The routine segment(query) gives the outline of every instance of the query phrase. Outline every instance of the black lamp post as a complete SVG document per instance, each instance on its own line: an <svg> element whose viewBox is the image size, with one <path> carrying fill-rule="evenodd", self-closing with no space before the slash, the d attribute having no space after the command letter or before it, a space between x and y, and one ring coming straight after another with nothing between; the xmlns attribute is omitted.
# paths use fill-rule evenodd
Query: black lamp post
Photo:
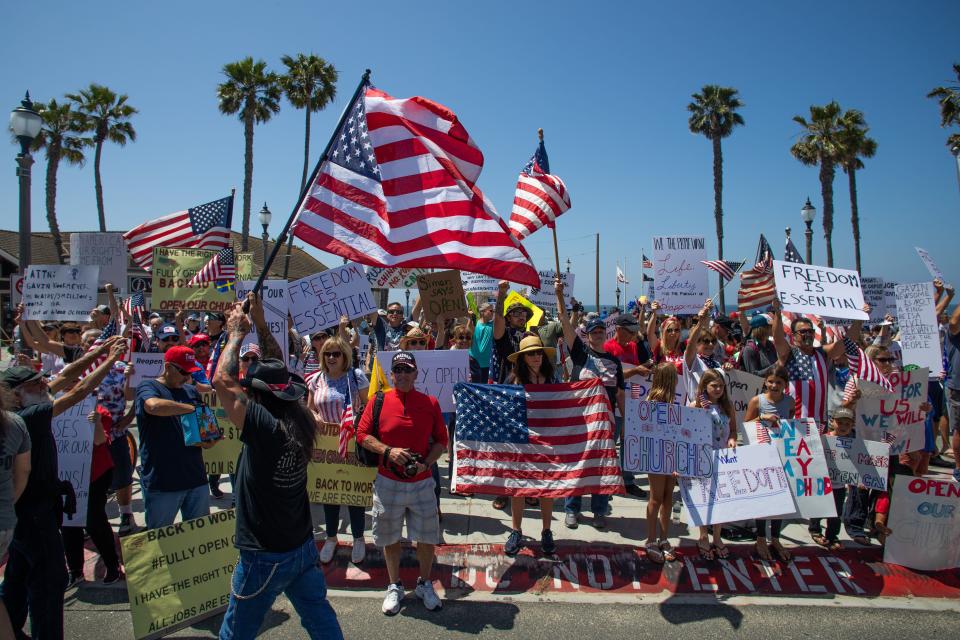
<svg viewBox="0 0 960 640"><path fill-rule="evenodd" d="M801 210L801 217L806 226L805 236L806 238L806 264L812 264L812 241L813 237L812 224L815 218L816 213L816 209L811 203L808 197L805 204Z"/></svg>
<svg viewBox="0 0 960 640"><path fill-rule="evenodd" d="M21 275L25 274L27 268L31 261L31 166L34 162L30 152L30 147L34 139L40 132L42 121L40 115L36 112L28 91L20 106L12 111L10 117L10 128L21 144L21 152L17 157L17 175L19 179L19 270Z"/></svg>
<svg viewBox="0 0 960 640"><path fill-rule="evenodd" d="M409 320L410 316L410 295L411 293L409 288L408 287L405 291L406 303L406 316Z"/></svg>
<svg viewBox="0 0 960 640"><path fill-rule="evenodd" d="M622 291L621 291L619 284L615 290L616 298L617 301L616 306L619 311L620 307L620 299Z"/></svg>
<svg viewBox="0 0 960 640"><path fill-rule="evenodd" d="M264 260L265 262L267 258L267 246L268 236L267 229L271 220L272 215L265 202L263 207L259 213L259 221L263 229L262 237Z"/></svg>

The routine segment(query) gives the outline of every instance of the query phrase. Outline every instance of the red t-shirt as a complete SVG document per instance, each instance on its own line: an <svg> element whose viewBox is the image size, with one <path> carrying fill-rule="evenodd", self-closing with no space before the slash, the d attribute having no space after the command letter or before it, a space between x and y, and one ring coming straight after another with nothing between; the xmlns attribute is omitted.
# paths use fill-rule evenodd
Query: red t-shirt
<svg viewBox="0 0 960 640"><path fill-rule="evenodd" d="M388 446L394 448L406 448L426 458L433 444L438 443L446 446L448 439L447 429L442 417L438 399L414 390L405 393L392 389L384 392L384 400L380 417L378 440ZM373 405L364 413L357 428L357 440L362 444L372 431ZM394 480L410 482L426 479L431 476L430 469L412 478L400 477L381 464L379 473Z"/></svg>
<svg viewBox="0 0 960 640"><path fill-rule="evenodd" d="M633 341L629 342L625 347L618 342L615 338L611 338L604 343L603 347L605 351L618 358L622 364L627 364L636 366L640 364L637 348L637 343Z"/></svg>
<svg viewBox="0 0 960 640"><path fill-rule="evenodd" d="M91 482L97 479L108 470L113 468L114 464L112 458L109 448L113 420L109 410L105 407L101 405L96 405L96 411L100 416L103 429L107 438L106 442L102 444L94 446L92 456L91 471L90 478Z"/></svg>

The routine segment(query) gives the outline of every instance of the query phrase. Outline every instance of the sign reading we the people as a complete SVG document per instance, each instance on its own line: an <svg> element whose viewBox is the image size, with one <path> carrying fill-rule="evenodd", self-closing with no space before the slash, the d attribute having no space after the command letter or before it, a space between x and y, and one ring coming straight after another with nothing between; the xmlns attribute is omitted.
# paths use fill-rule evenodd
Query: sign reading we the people
<svg viewBox="0 0 960 640"><path fill-rule="evenodd" d="M653 237L654 273L657 300L666 314L696 314L702 307L708 296L708 276L706 266L701 262L707 259L704 236L666 236L668 237Z"/></svg>
<svg viewBox="0 0 960 640"><path fill-rule="evenodd" d="M88 232L88 233L70 233L70 265L95 265L99 267L99 283L101 287L108 283L112 284L117 292L121 294L125 293L127 285L127 277L128 255L126 243L121 233Z"/></svg>
<svg viewBox="0 0 960 640"><path fill-rule="evenodd" d="M933 376L943 372L938 322L936 316L933 284L928 282L896 284L896 301L903 365L915 365L928 368Z"/></svg>
<svg viewBox="0 0 960 640"><path fill-rule="evenodd" d="M709 412L703 409L684 407L673 403L651 402L634 399L631 395L626 399L623 444L623 467L625 471L669 475L675 472L682 476L710 476L713 471L712 423Z"/></svg>
<svg viewBox="0 0 960 640"><path fill-rule="evenodd" d="M93 448L94 425L88 419L88 415L96 408L96 395L91 395L52 419L51 430L56 442L59 479L69 481L73 487L76 497L76 512L71 516L64 513L62 526L72 526L81 527L86 525L87 507L89 498L90 478Z"/></svg>
<svg viewBox="0 0 960 640"><path fill-rule="evenodd" d="M372 487L378 469L361 464L356 458L355 439L350 440L346 458L341 457L338 450L340 425L332 423L319 423L312 460L307 469L307 488L310 502L321 504L335 504L368 507L372 507Z"/></svg>
<svg viewBox="0 0 960 640"><path fill-rule="evenodd" d="M338 324L342 315L352 320L378 311L363 267L355 262L343 265L305 277L290 283L287 288L289 309L296 328L301 334L308 335Z"/></svg>
<svg viewBox="0 0 960 640"><path fill-rule="evenodd" d="M223 312L236 301L236 279L220 280L195 286L187 286L191 279L207 264L218 251L199 249L154 247L153 253L151 309L162 311L178 311L182 309L202 311L216 311ZM253 271L253 259L251 253L235 253L238 279L250 279Z"/></svg>
<svg viewBox="0 0 960 640"><path fill-rule="evenodd" d="M892 531L885 543L883 561L925 571L935 571L960 567L960 484L948 479L920 478L897 474L894 484L889 517L887 525Z"/></svg>
<svg viewBox="0 0 960 640"><path fill-rule="evenodd" d="M863 311L864 299L859 276L857 271L774 260L773 264L777 293L784 310L796 313L821 315L826 317L856 320L869 320L868 314Z"/></svg>
<svg viewBox="0 0 960 640"><path fill-rule="evenodd" d="M421 306L427 318L431 319L443 316L447 318L463 317L469 315L459 271L455 270L446 270L417 276L417 284L420 294Z"/></svg>
<svg viewBox="0 0 960 640"><path fill-rule="evenodd" d="M99 274L99 266L49 265L29 265L24 276L22 296L25 320L84 321L88 319L90 311L96 306Z"/></svg>

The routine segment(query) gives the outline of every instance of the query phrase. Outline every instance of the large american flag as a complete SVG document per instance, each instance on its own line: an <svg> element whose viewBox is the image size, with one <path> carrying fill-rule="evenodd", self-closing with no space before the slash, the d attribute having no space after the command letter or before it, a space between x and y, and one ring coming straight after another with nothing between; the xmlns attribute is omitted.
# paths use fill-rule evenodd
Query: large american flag
<svg viewBox="0 0 960 640"><path fill-rule="evenodd" d="M434 267L444 269L460 269L538 287L540 279L525 249L509 233L507 227L476 185L483 165L483 155L451 109L422 97L397 99L366 84L349 108L299 207L292 234L317 248L370 266Z"/></svg>
<svg viewBox="0 0 960 640"><path fill-rule="evenodd" d="M760 307L770 304L776 296L776 290L773 269L773 256L772 251L765 237L761 234L759 242L756 261L753 268L740 273L741 285L738 294L738 306L741 311Z"/></svg>
<svg viewBox="0 0 960 640"><path fill-rule="evenodd" d="M795 419L813 418L821 429L826 425L826 414L827 389L829 370L829 364L821 348L815 348L812 354L808 355L803 353L799 347L792 347L790 356L786 364L788 375L790 380L788 392L795 400Z"/></svg>
<svg viewBox="0 0 960 640"><path fill-rule="evenodd" d="M521 171L517 183L511 216L509 222L510 233L520 241L544 226L552 227L556 218L571 207L571 201L564 183L559 177L550 174L549 161L542 139L534 154Z"/></svg>
<svg viewBox="0 0 960 640"><path fill-rule="evenodd" d="M195 275L188 283L188 286L192 287L219 280L235 280L237 276L236 260L234 251L232 247L227 247L217 252Z"/></svg>
<svg viewBox="0 0 960 640"><path fill-rule="evenodd" d="M209 249L218 250L227 247L230 240L230 229L232 222L233 196L232 196L164 216L137 226L124 234L128 249L134 261L148 272L152 268L153 252L154 247L171 247Z"/></svg>
<svg viewBox="0 0 960 640"><path fill-rule="evenodd" d="M732 280L745 263L743 261L739 262L723 260L706 260L700 262L708 268L720 274L725 280Z"/></svg>
<svg viewBox="0 0 960 640"><path fill-rule="evenodd" d="M605 388L599 379L572 383L543 385L489 385L457 383L453 390L457 406L455 484L458 492L547 498L591 494L621 494L624 490L619 461L615 443L611 409Z"/></svg>

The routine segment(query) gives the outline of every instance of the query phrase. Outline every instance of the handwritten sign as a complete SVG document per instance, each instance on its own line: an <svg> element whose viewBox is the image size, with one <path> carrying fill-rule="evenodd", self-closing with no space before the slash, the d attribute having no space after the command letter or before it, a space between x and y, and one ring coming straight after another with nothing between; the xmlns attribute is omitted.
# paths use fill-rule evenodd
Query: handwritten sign
<svg viewBox="0 0 960 640"><path fill-rule="evenodd" d="M370 286L362 267L355 263L350 263L308 276L288 284L288 304L296 329L305 336L338 324L342 315L352 319L368 315L377 310Z"/></svg>
<svg viewBox="0 0 960 640"><path fill-rule="evenodd" d="M748 519L772 517L791 514L795 509L791 494L791 481L787 476L775 449L767 445L748 445L730 449L713 450L715 473L708 477L682 477L679 482L688 523L692 526L704 526Z"/></svg>
<svg viewBox="0 0 960 640"><path fill-rule="evenodd" d="M437 397L442 413L455 412L453 400L453 386L458 382L470 382L468 354L467 350L437 350L435 351L418 351L414 353L417 363L417 379L414 387L419 391ZM389 372L391 368L391 359L395 352L377 351L376 358L382 371Z"/></svg>
<svg viewBox="0 0 960 640"><path fill-rule="evenodd" d="M232 422L220 403L215 392L201 394L204 402L208 405L215 415L223 437L212 448L207 448L202 451L204 464L207 475L216 475L235 474L237 470L237 463L242 446L240 439L240 430Z"/></svg>
<svg viewBox="0 0 960 640"><path fill-rule="evenodd" d="M848 485L862 485L867 488L886 492L889 463L889 445L879 442L850 437L822 436L825 457L830 474L831 482L834 487Z"/></svg>
<svg viewBox="0 0 960 640"><path fill-rule="evenodd" d="M136 389L143 380L158 378L162 371L164 362L164 354L158 353L132 352L130 355L130 361L133 366L133 372L131 376L129 385L132 389Z"/></svg>
<svg viewBox="0 0 960 640"><path fill-rule="evenodd" d="M927 269L933 279L939 279L945 282L944 276L939 268L928 252L924 249L919 247L915 247L916 252Z"/></svg>
<svg viewBox="0 0 960 640"><path fill-rule="evenodd" d="M652 387L652 376L647 376L635 375L626 379L626 383L628 383L627 392L630 397L639 400L646 400ZM678 376L675 391L675 397L673 402L686 405L686 385L684 376Z"/></svg>
<svg viewBox="0 0 960 640"><path fill-rule="evenodd" d="M358 360L355 366L356 366L364 370L368 369L366 365L370 348L370 336L361 334L358 338Z"/></svg>
<svg viewBox="0 0 960 640"><path fill-rule="evenodd" d="M25 309L24 320L87 321L90 311L97 305L97 294L99 266L48 265L31 265L27 268L23 285L23 302Z"/></svg>
<svg viewBox="0 0 960 640"><path fill-rule="evenodd" d="M939 332L934 300L934 289L931 282L900 284L895 287L898 321L903 364L908 365L912 364L928 368L933 375L938 375L943 372Z"/></svg>
<svg viewBox="0 0 960 640"><path fill-rule="evenodd" d="M541 284L541 288L527 288L526 293L528 298L535 304L544 308L553 309L557 306L555 285L556 275L556 270L542 270L537 273L539 273ZM574 287L575 281L575 274L571 273L561 272L560 277L561 281L564 285L564 303L566 307L570 307L570 302Z"/></svg>
<svg viewBox="0 0 960 640"><path fill-rule="evenodd" d="M220 280L195 286L187 286L190 281L210 260L218 252L211 250L155 247L153 255L151 306L154 310L167 311L178 311L182 309L225 312L236 300L236 279ZM252 253L236 253L238 278L251 278L253 270Z"/></svg>
<svg viewBox="0 0 960 640"><path fill-rule="evenodd" d="M419 275L429 273L429 270L420 268L412 269L393 267L366 267L366 274L368 281L372 287L379 288L411 288L416 286L416 277Z"/></svg>
<svg viewBox="0 0 960 640"><path fill-rule="evenodd" d="M127 281L128 251L122 233L70 233L70 265L99 266L99 283L101 287L108 283L112 284L117 292L122 294L126 291Z"/></svg>
<svg viewBox="0 0 960 640"><path fill-rule="evenodd" d="M905 372L894 372L888 377L895 390L891 393L885 392L877 385L863 382L859 384L861 391L861 396L856 405L855 427L859 438L876 441L883 441L891 435L894 439L890 444L890 456L922 449L924 445L924 418L921 414L920 406L927 398L928 369L918 369Z"/></svg>
<svg viewBox="0 0 960 640"><path fill-rule="evenodd" d="M743 371L735 370L730 370L725 372L727 379L727 387L730 398L733 403L738 422L742 422L747 406L752 398L760 394L764 385L764 379L758 376Z"/></svg>
<svg viewBox="0 0 960 640"><path fill-rule="evenodd" d="M616 321L619 315L619 312L611 312L604 318L605 336L607 340L611 339L615 336L616 330Z"/></svg>
<svg viewBox="0 0 960 640"><path fill-rule="evenodd" d="M498 281L490 276L461 270L460 274L462 287L465 293L491 293L498 291Z"/></svg>
<svg viewBox="0 0 960 640"><path fill-rule="evenodd" d="M856 271L781 261L774 261L774 271L777 293L785 311L803 314L811 313L828 317L867 320L868 316L862 309L864 302L859 276Z"/></svg>
<svg viewBox="0 0 960 640"><path fill-rule="evenodd" d="M89 496L90 476L92 461L94 426L86 417L96 408L96 397L92 395L52 419L51 429L56 442L59 478L70 482L76 495L77 509L73 516L63 514L63 526L85 526Z"/></svg>
<svg viewBox="0 0 960 640"><path fill-rule="evenodd" d="M623 469L627 471L668 475L676 472L683 476L710 476L713 471L712 421L707 410L685 407L672 403L640 401L628 396L626 401L623 443Z"/></svg>
<svg viewBox="0 0 960 640"><path fill-rule="evenodd" d="M264 314L264 318L271 334L277 342L284 356L289 353L287 324L288 312L287 288L288 284L287 280L275 279L271 280L264 280L260 293ZM243 301L246 297L247 293L253 291L256 281L252 280L244 280L237 283L237 299ZM256 330L251 321L251 331L244 339L244 343L252 342L259 343Z"/></svg>
<svg viewBox="0 0 960 640"><path fill-rule="evenodd" d="M865 302L870 305L869 321L872 323L878 323L883 321L887 311L885 291L885 281L881 278L865 277L861 279L861 286Z"/></svg>
<svg viewBox="0 0 960 640"><path fill-rule="evenodd" d="M318 427L312 460L308 467L307 488L310 502L315 503L372 507L372 487L378 469L361 464L357 459L353 441L349 445L347 459L341 458L338 451L339 433L339 424L321 423Z"/></svg>
<svg viewBox="0 0 960 640"><path fill-rule="evenodd" d="M421 305L427 318L435 318L441 315L449 318L467 316L468 311L459 271L453 270L448 270L417 276L417 284L421 299Z"/></svg>
<svg viewBox="0 0 960 640"><path fill-rule="evenodd" d="M890 512L887 525L893 532L886 540L883 561L925 571L934 571L960 567L960 484L953 481L897 475L894 483Z"/></svg>
<svg viewBox="0 0 960 640"><path fill-rule="evenodd" d="M657 298L665 314L696 314L702 307L708 296L708 276L706 267L700 262L707 259L704 237L700 236L667 236L653 238L654 272Z"/></svg>

